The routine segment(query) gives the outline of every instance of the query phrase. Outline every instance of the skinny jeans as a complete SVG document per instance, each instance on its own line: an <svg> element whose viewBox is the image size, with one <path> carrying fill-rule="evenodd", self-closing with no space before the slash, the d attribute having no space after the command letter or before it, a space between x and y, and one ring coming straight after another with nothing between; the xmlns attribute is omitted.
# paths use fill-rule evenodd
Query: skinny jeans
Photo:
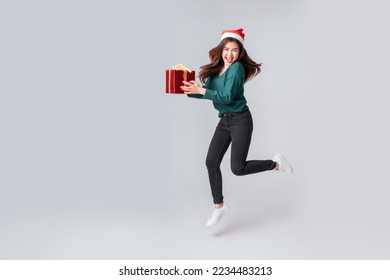
<svg viewBox="0 0 390 280"><path fill-rule="evenodd" d="M218 204L223 202L222 185L222 176L220 167L223 157L231 143L231 169L234 175L239 176L262 172L268 170L272 170L276 167L276 163L271 160L251 160L247 161L247 157L252 135L253 127L253 123L251 114L249 110L237 113L226 113L222 115L212 138L208 151L206 159L206 164L208 172L212 195L214 204Z"/></svg>

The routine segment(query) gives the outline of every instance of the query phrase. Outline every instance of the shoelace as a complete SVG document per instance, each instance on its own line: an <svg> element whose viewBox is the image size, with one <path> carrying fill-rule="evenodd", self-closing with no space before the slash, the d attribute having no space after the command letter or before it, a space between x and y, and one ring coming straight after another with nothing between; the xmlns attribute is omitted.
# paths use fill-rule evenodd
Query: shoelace
<svg viewBox="0 0 390 280"><path fill-rule="evenodd" d="M214 209L216 209L213 204L209 209L210 214L211 216L214 211Z"/></svg>

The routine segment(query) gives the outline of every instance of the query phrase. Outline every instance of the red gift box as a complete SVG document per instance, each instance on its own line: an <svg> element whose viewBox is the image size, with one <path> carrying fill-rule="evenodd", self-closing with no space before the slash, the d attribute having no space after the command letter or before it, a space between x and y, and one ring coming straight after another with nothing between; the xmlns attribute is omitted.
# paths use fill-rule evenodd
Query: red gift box
<svg viewBox="0 0 390 280"><path fill-rule="evenodd" d="M179 87L183 86L183 81L187 81L195 80L195 71L193 71L187 68L183 65L177 65L173 68L174 69L166 70L166 93L177 94L182 94L185 92Z"/></svg>

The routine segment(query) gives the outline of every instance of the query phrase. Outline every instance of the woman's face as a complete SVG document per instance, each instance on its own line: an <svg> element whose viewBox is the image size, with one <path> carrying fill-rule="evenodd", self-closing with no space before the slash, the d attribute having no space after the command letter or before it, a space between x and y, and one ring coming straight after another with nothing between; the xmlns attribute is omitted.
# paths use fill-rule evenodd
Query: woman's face
<svg viewBox="0 0 390 280"><path fill-rule="evenodd" d="M229 66L238 59L239 53L239 47L237 43L233 41L229 42L224 46L222 53L222 57L224 62L225 67L227 67Z"/></svg>

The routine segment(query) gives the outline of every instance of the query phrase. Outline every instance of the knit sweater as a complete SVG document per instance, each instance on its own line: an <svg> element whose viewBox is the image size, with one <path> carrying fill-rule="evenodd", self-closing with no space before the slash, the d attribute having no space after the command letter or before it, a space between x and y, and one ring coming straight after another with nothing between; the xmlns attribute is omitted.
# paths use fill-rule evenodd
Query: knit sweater
<svg viewBox="0 0 390 280"><path fill-rule="evenodd" d="M248 110L247 102L244 96L244 86L245 74L243 66L240 62L234 62L221 76L217 75L209 77L203 87L206 89L205 95L199 94L189 94L187 96L202 99L207 99L213 101L214 108L218 110L218 116L221 117L224 113L235 112L242 112Z"/></svg>

